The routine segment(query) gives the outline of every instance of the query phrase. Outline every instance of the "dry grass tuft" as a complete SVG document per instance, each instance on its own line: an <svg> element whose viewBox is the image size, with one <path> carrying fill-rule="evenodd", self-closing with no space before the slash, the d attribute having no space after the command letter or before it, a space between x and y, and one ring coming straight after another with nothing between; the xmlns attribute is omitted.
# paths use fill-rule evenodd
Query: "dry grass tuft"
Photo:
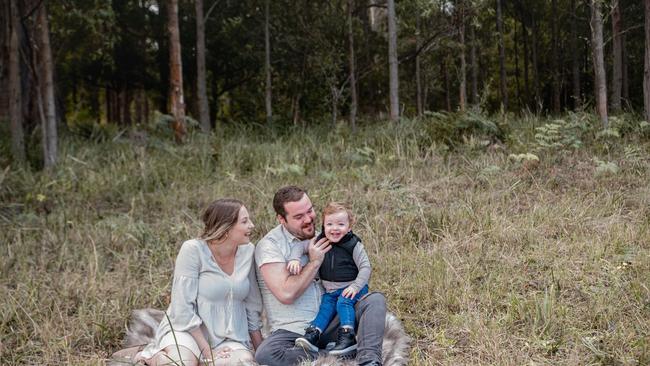
<svg viewBox="0 0 650 366"><path fill-rule="evenodd" d="M650 364L650 159L648 143L628 136L611 143L588 138L596 133L588 129L579 149L538 150L528 128L514 125L505 149L488 149L478 135L448 149L423 125L432 121L408 121L400 125L383 124L370 126L353 138L345 129L300 131L232 129L219 138L193 135L187 145L179 147L152 136L138 147L123 139L95 144L70 138L65 141L59 168L52 176L9 167L0 184L0 364L98 364L119 347L129 312L136 307L166 308L174 259L180 242L198 234L198 213L214 197L235 196L246 202L257 225L257 238L275 225L270 202L275 189L289 183L306 186L317 206L333 199L350 202L359 220L356 229L368 249L374 268L371 288L386 293L391 310L402 320L413 338L412 365ZM541 161L533 167L508 160L509 152L537 152ZM617 173L600 174L596 158L618 165Z"/></svg>

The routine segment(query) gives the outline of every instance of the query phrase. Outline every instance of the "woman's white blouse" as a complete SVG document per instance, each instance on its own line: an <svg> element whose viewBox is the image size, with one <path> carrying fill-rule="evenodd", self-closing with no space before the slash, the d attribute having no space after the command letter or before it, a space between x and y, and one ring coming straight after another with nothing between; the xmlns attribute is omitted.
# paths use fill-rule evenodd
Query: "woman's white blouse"
<svg viewBox="0 0 650 366"><path fill-rule="evenodd" d="M262 305L260 293L257 284L254 265L254 245L250 243L238 246L232 276L225 273L212 258L212 254L205 241L194 239L184 242L176 259L170 305L166 313L168 318L161 322L156 334L157 343L165 335L172 331L181 331L188 332L200 326L210 345L214 347L225 340L237 341L252 349L249 332L262 328L261 315Z"/></svg>

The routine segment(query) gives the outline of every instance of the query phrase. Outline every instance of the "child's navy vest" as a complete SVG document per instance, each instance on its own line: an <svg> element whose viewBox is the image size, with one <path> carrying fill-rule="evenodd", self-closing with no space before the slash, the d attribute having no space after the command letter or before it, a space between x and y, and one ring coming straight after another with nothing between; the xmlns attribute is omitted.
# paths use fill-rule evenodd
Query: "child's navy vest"
<svg viewBox="0 0 650 366"><path fill-rule="evenodd" d="M350 231L337 243L332 243L331 248L325 255L319 271L319 277L323 280L334 282L347 282L355 280L358 274L358 268L353 259L353 254L355 246L360 240L357 236ZM324 233L321 233L316 241L324 237Z"/></svg>

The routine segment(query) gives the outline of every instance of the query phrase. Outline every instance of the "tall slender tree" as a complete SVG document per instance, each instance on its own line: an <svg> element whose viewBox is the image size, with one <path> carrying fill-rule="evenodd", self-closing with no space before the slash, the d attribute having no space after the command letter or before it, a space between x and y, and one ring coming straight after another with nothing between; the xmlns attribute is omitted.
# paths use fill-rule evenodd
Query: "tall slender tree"
<svg viewBox="0 0 650 366"><path fill-rule="evenodd" d="M514 47L513 51L514 59L514 64L515 68L514 72L515 80L515 90L516 94L517 108L519 109L521 108L522 96L520 78L519 52L519 39L517 31L518 28L515 22L513 29L513 43Z"/></svg>
<svg viewBox="0 0 650 366"><path fill-rule="evenodd" d="M561 106L561 93L560 76L559 41L559 16L557 0L552 0L551 5L552 40L552 60L551 64L552 72L552 109L555 114L559 114Z"/></svg>
<svg viewBox="0 0 650 366"><path fill-rule="evenodd" d="M196 51L197 73L197 97L199 112L199 120L202 131L208 133L211 129L209 104L208 102L206 86L206 59L205 36L205 22L203 6L204 6L203 0L195 0L196 30Z"/></svg>
<svg viewBox="0 0 650 366"><path fill-rule="evenodd" d="M452 109L451 102L450 83L450 80L448 62L447 57L444 57L441 63L440 62L441 67L441 71L444 84L445 96L445 100L446 110L451 113Z"/></svg>
<svg viewBox="0 0 650 366"><path fill-rule="evenodd" d="M466 107L467 95L466 60L465 51L466 47L465 40L465 18L466 6L464 0L460 0L458 10L458 27L460 51L459 89L459 107L460 111L465 111Z"/></svg>
<svg viewBox="0 0 650 366"><path fill-rule="evenodd" d="M270 52L271 52L270 45L270 31L269 27L270 17L270 0L265 0L265 21L264 26L265 48L265 74L266 78L265 101L266 115L267 123L270 123L272 120L272 88Z"/></svg>
<svg viewBox="0 0 650 366"><path fill-rule="evenodd" d="M591 21L590 23L591 29L592 52L594 71L594 82L596 102L596 109L604 128L608 127L607 93L606 74L604 61L603 40L603 30L601 6L602 0L590 0L591 12Z"/></svg>
<svg viewBox="0 0 650 366"><path fill-rule="evenodd" d="M398 68L397 45L397 28L395 4L395 0L388 0L387 5L388 37L388 51L389 73L389 88L390 110L390 119L396 122L399 118L399 85Z"/></svg>
<svg viewBox="0 0 650 366"><path fill-rule="evenodd" d="M417 114L420 118L423 114L422 85L421 80L421 57L419 52L421 45L421 17L418 11L416 15L416 27L415 38L416 42L415 67L416 91L416 100Z"/></svg>
<svg viewBox="0 0 650 366"><path fill-rule="evenodd" d="M524 105L530 106L530 95L531 97L530 89L529 66L529 60L530 56L529 51L529 35L527 23L526 14L522 5L520 1L517 4L518 11L520 15L520 19L522 31L523 53L523 68L524 90Z"/></svg>
<svg viewBox="0 0 650 366"><path fill-rule="evenodd" d="M20 47L19 34L20 17L18 11L16 0L10 0L9 9L10 42L9 43L9 86L10 90L9 111L10 127L12 140L11 149L14 160L18 162L23 162L26 158L24 141L23 122L22 100L21 71L20 53L19 48Z"/></svg>
<svg viewBox="0 0 650 366"><path fill-rule="evenodd" d="M472 21L469 25L470 35L470 52L471 74L471 94L472 98L471 102L476 105L479 103L478 86L478 71L477 48L477 43L475 27Z"/></svg>
<svg viewBox="0 0 650 366"><path fill-rule="evenodd" d="M644 103L645 115L646 121L650 123L650 0L644 0L645 26L644 24L645 36L644 70L643 86L644 96Z"/></svg>
<svg viewBox="0 0 650 366"><path fill-rule="evenodd" d="M621 92L622 103L630 100L629 92L629 72L628 68L629 60L628 48L626 44L626 35L622 33L622 94Z"/></svg>
<svg viewBox="0 0 650 366"><path fill-rule="evenodd" d="M623 81L623 51L622 20L620 2L620 0L613 0L611 13L612 23L612 61L611 102L611 110L615 113L621 111L621 101Z"/></svg>
<svg viewBox="0 0 650 366"><path fill-rule="evenodd" d="M571 24L571 46L572 50L571 54L572 74L572 81L573 87L572 96L574 104L574 109L577 109L581 107L581 95L580 72L579 56L580 52L578 32L577 28L578 22L576 0L571 0L571 17L572 15Z"/></svg>
<svg viewBox="0 0 650 366"><path fill-rule="evenodd" d="M503 30L502 4L502 0L496 0L496 7L497 27L498 37L499 59L500 80L500 84L499 92L500 90L501 103L504 109L508 110L508 95L507 91L506 68L505 50Z"/></svg>
<svg viewBox="0 0 650 366"><path fill-rule="evenodd" d="M349 70L350 92L351 97L350 112L350 124L353 132L356 132L356 121L358 101L357 95L356 70L355 48L354 47L353 16L354 0L348 0L347 8L348 22L348 32L349 54Z"/></svg>
<svg viewBox="0 0 650 366"><path fill-rule="evenodd" d="M186 133L185 114L185 108L183 87L181 51L180 36L178 18L178 0L169 0L167 5L168 17L169 49L169 53L170 59L169 63L170 71L170 105L171 113L174 119L173 124L176 143L184 143Z"/></svg>
<svg viewBox="0 0 650 366"><path fill-rule="evenodd" d="M43 124L43 141L44 163L46 169L52 169L56 164L58 151L57 120L54 87L54 70L50 40L48 16L47 13L46 2L42 2L38 10L40 69L41 75L40 79L41 83L40 89L42 90L44 115Z"/></svg>

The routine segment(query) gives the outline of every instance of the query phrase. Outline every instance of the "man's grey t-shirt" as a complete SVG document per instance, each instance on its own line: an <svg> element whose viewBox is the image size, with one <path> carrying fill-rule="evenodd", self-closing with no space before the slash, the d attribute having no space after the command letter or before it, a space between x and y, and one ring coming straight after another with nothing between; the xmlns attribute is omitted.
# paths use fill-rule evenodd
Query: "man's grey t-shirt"
<svg viewBox="0 0 650 366"><path fill-rule="evenodd" d="M268 320L272 331L283 329L303 335L305 329L318 313L322 288L318 282L314 281L307 288L302 295L291 304L287 305L281 303L272 293L266 285L259 269L262 265L270 263L281 263L285 265L289 261L292 245L300 245L303 241L296 238L281 225L279 225L273 229L257 244L255 252L255 259L257 266L257 278ZM303 255L300 260L303 267L308 261L308 255Z"/></svg>

